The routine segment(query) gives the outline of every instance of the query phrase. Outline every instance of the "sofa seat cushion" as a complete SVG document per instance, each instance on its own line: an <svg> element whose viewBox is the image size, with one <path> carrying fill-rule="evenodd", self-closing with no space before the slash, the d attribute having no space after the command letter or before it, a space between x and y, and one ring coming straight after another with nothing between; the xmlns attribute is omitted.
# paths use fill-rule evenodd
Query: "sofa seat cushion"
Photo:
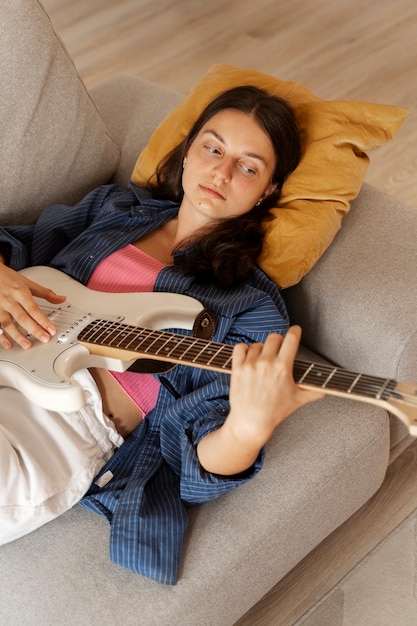
<svg viewBox="0 0 417 626"><path fill-rule="evenodd" d="M387 412L373 406L333 397L328 397L299 411L280 425L267 447L265 465L256 479L210 503L189 509L190 523L179 581L175 587L161 586L111 563L108 556L109 528L106 520L77 506L59 518L20 540L1 547L0 589L1 623L13 624L17 614L21 624L58 624L62 626L89 623L111 626L116 621L129 624L194 626L199 623L229 626L234 623L325 537L342 523L374 494L384 478L389 454L389 430ZM300 356L315 360L314 355L307 353Z"/></svg>

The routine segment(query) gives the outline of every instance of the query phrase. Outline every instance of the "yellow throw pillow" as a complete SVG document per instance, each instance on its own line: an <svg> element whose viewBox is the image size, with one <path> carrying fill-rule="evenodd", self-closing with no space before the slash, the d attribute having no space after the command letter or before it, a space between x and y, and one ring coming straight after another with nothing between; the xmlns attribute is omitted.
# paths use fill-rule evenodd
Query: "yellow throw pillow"
<svg viewBox="0 0 417 626"><path fill-rule="evenodd" d="M393 138L409 113L406 109L390 105L343 101L326 101L316 96L301 84L283 81L258 71L222 64L212 67L178 106L159 124L137 161L131 179L138 184L146 185L152 177L159 161L187 135L194 121L209 102L221 92L238 85L253 85L286 99L292 106L302 131L303 155L301 162L285 183L279 203L273 210L275 219L265 223L265 242L259 265L282 289L296 284L313 266L333 240L341 225L342 218L349 210L350 202L359 193L369 162L366 152L382 145Z"/></svg>

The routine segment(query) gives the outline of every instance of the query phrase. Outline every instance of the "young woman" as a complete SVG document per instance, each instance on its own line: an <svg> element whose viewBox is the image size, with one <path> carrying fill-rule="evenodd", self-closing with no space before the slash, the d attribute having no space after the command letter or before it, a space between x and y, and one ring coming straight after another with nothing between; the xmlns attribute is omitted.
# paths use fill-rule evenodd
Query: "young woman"
<svg viewBox="0 0 417 626"><path fill-rule="evenodd" d="M163 161L149 187L107 185L94 190L74 208L53 206L43 212L35 225L0 228L0 349L8 350L15 344L30 351L31 341L52 342L57 329L34 301L35 295L57 305L66 298L26 278L17 271L29 265L48 265L61 270L92 289L113 292L144 291L177 292L199 299L215 321L213 340L234 345L232 376L180 365L158 376L127 372L120 374L97 368L77 372L75 376L86 391L88 401L80 412L52 412L35 405L13 389L0 386L0 543L11 541L41 526L80 501L84 506L105 515L111 523L111 559L120 564L166 584L175 584L186 523L185 506L210 500L252 478L262 466L263 448L279 423L298 407L321 396L296 387L291 373L300 335L299 328L289 328L284 304L278 289L255 264L262 247L263 224L285 181L300 159L300 133L289 105L255 87L240 87L225 92L208 105L185 140Z"/></svg>

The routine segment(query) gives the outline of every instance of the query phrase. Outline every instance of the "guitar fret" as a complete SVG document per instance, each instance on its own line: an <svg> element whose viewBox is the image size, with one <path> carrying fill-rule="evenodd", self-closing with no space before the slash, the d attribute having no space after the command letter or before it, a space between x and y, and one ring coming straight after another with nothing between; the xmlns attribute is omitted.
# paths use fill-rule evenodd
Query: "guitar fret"
<svg viewBox="0 0 417 626"><path fill-rule="evenodd" d="M186 359L184 360L193 362L196 349L196 344L198 340L188 336L174 335L170 341L173 343L172 347L167 343L164 350L165 352L165 356L170 357L174 359L179 360Z"/></svg>
<svg viewBox="0 0 417 626"><path fill-rule="evenodd" d="M300 384L304 383L305 384L317 387L324 387L326 382L329 378L331 372L335 378L335 372L326 365L323 365L311 363L304 363L296 362L294 368L294 379Z"/></svg>
<svg viewBox="0 0 417 626"><path fill-rule="evenodd" d="M335 367L329 374L323 384L322 387L325 388L327 387L329 383L338 371L338 368Z"/></svg>
<svg viewBox="0 0 417 626"><path fill-rule="evenodd" d="M155 355L162 353L166 346L172 339L171 337L161 333L159 331L155 331L133 327L127 334L122 337L123 341L115 344L118 347L134 352Z"/></svg>
<svg viewBox="0 0 417 626"><path fill-rule="evenodd" d="M88 341L95 343L99 343L99 344L103 343L103 337L107 341L109 336L112 329L113 324L110 324L104 320L98 320L98 322L93 325L87 326L86 330L90 328L90 331L88 335Z"/></svg>
<svg viewBox="0 0 417 626"><path fill-rule="evenodd" d="M223 368L224 366L224 359L222 355L224 346L217 344L213 344L216 346L216 350L214 353L207 362L207 365L210 365L214 367L219 367ZM209 346L206 346L205 350ZM213 350L213 348L210 349Z"/></svg>
<svg viewBox="0 0 417 626"><path fill-rule="evenodd" d="M187 338L191 343L187 351L187 358L190 362L195 363L201 353L205 348L210 347L210 344L207 344L199 339L195 338Z"/></svg>
<svg viewBox="0 0 417 626"><path fill-rule="evenodd" d="M195 363L199 355L204 349L207 345L201 342L202 341L196 338L193 338L189 347L187 350L187 358L191 363Z"/></svg>
<svg viewBox="0 0 417 626"><path fill-rule="evenodd" d="M360 376L353 389L353 393L359 393L360 395L380 399L385 395L385 391L390 382L390 379L385 379L364 375L360 375Z"/></svg>
<svg viewBox="0 0 417 626"><path fill-rule="evenodd" d="M170 350L168 343L172 341L172 337L159 333L155 331L151 334L156 336L149 336L147 340L151 342L143 349L142 347L144 353L154 355L161 355L165 356Z"/></svg>
<svg viewBox="0 0 417 626"><path fill-rule="evenodd" d="M397 381L393 379L388 379L387 384L384 389L381 395L380 399L385 400L386 400L391 397L394 392L395 392L395 388L397 387Z"/></svg>
<svg viewBox="0 0 417 626"><path fill-rule="evenodd" d="M210 362L210 364L216 367L220 367L226 371L230 371L231 369L232 354L233 350L232 347L225 345L221 345L218 351L213 357Z"/></svg>
<svg viewBox="0 0 417 626"><path fill-rule="evenodd" d="M129 349L131 345L133 340L138 338L138 333L135 333L135 337L132 337L132 331L128 332L129 328L121 324L115 324L114 332L115 332L111 340L111 345L116 347L120 347L125 349ZM147 339L146 335L142 341ZM138 329L141 331L143 329Z"/></svg>
<svg viewBox="0 0 417 626"><path fill-rule="evenodd" d="M361 374L358 374L354 379L352 383L349 388L348 387L347 393L352 393L355 387L355 386L359 381L361 377Z"/></svg>
<svg viewBox="0 0 417 626"><path fill-rule="evenodd" d="M306 378L309 374L313 367L313 364L310 364L308 368L303 374L300 379L295 372L297 364L295 362L294 371L294 375L296 379L296 383L297 382L300 384L304 382Z"/></svg>
<svg viewBox="0 0 417 626"><path fill-rule="evenodd" d="M228 351L230 347L223 344L218 344L214 342L210 342L205 340L196 339L193 347L193 351L190 350L190 356L186 355L194 364L198 364L204 366L211 366L216 368L227 369L227 365L230 361L231 357ZM226 358L223 356L223 352L226 352Z"/></svg>
<svg viewBox="0 0 417 626"><path fill-rule="evenodd" d="M167 356L180 360L184 358L189 352L193 349L194 343L193 341L190 341L190 337L184 336L175 336L175 339L173 338L172 342L174 345L166 355ZM187 347L184 350L184 344Z"/></svg>
<svg viewBox="0 0 417 626"><path fill-rule="evenodd" d="M352 386L352 375L349 371L348 375L346 375L341 371L337 368L336 368L332 377L331 382L331 386L333 389L347 393L349 388Z"/></svg>

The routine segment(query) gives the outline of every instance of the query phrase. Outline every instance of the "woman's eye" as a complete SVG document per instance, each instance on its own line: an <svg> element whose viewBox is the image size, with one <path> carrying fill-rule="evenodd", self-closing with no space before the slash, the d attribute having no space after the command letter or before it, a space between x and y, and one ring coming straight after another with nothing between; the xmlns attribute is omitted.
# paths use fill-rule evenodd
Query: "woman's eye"
<svg viewBox="0 0 417 626"><path fill-rule="evenodd" d="M244 172L249 175L254 175L256 174L256 170L249 166L248 165L242 164L241 166Z"/></svg>
<svg viewBox="0 0 417 626"><path fill-rule="evenodd" d="M207 151L213 154L220 154L220 150L214 146L210 145L206 145L205 147Z"/></svg>

